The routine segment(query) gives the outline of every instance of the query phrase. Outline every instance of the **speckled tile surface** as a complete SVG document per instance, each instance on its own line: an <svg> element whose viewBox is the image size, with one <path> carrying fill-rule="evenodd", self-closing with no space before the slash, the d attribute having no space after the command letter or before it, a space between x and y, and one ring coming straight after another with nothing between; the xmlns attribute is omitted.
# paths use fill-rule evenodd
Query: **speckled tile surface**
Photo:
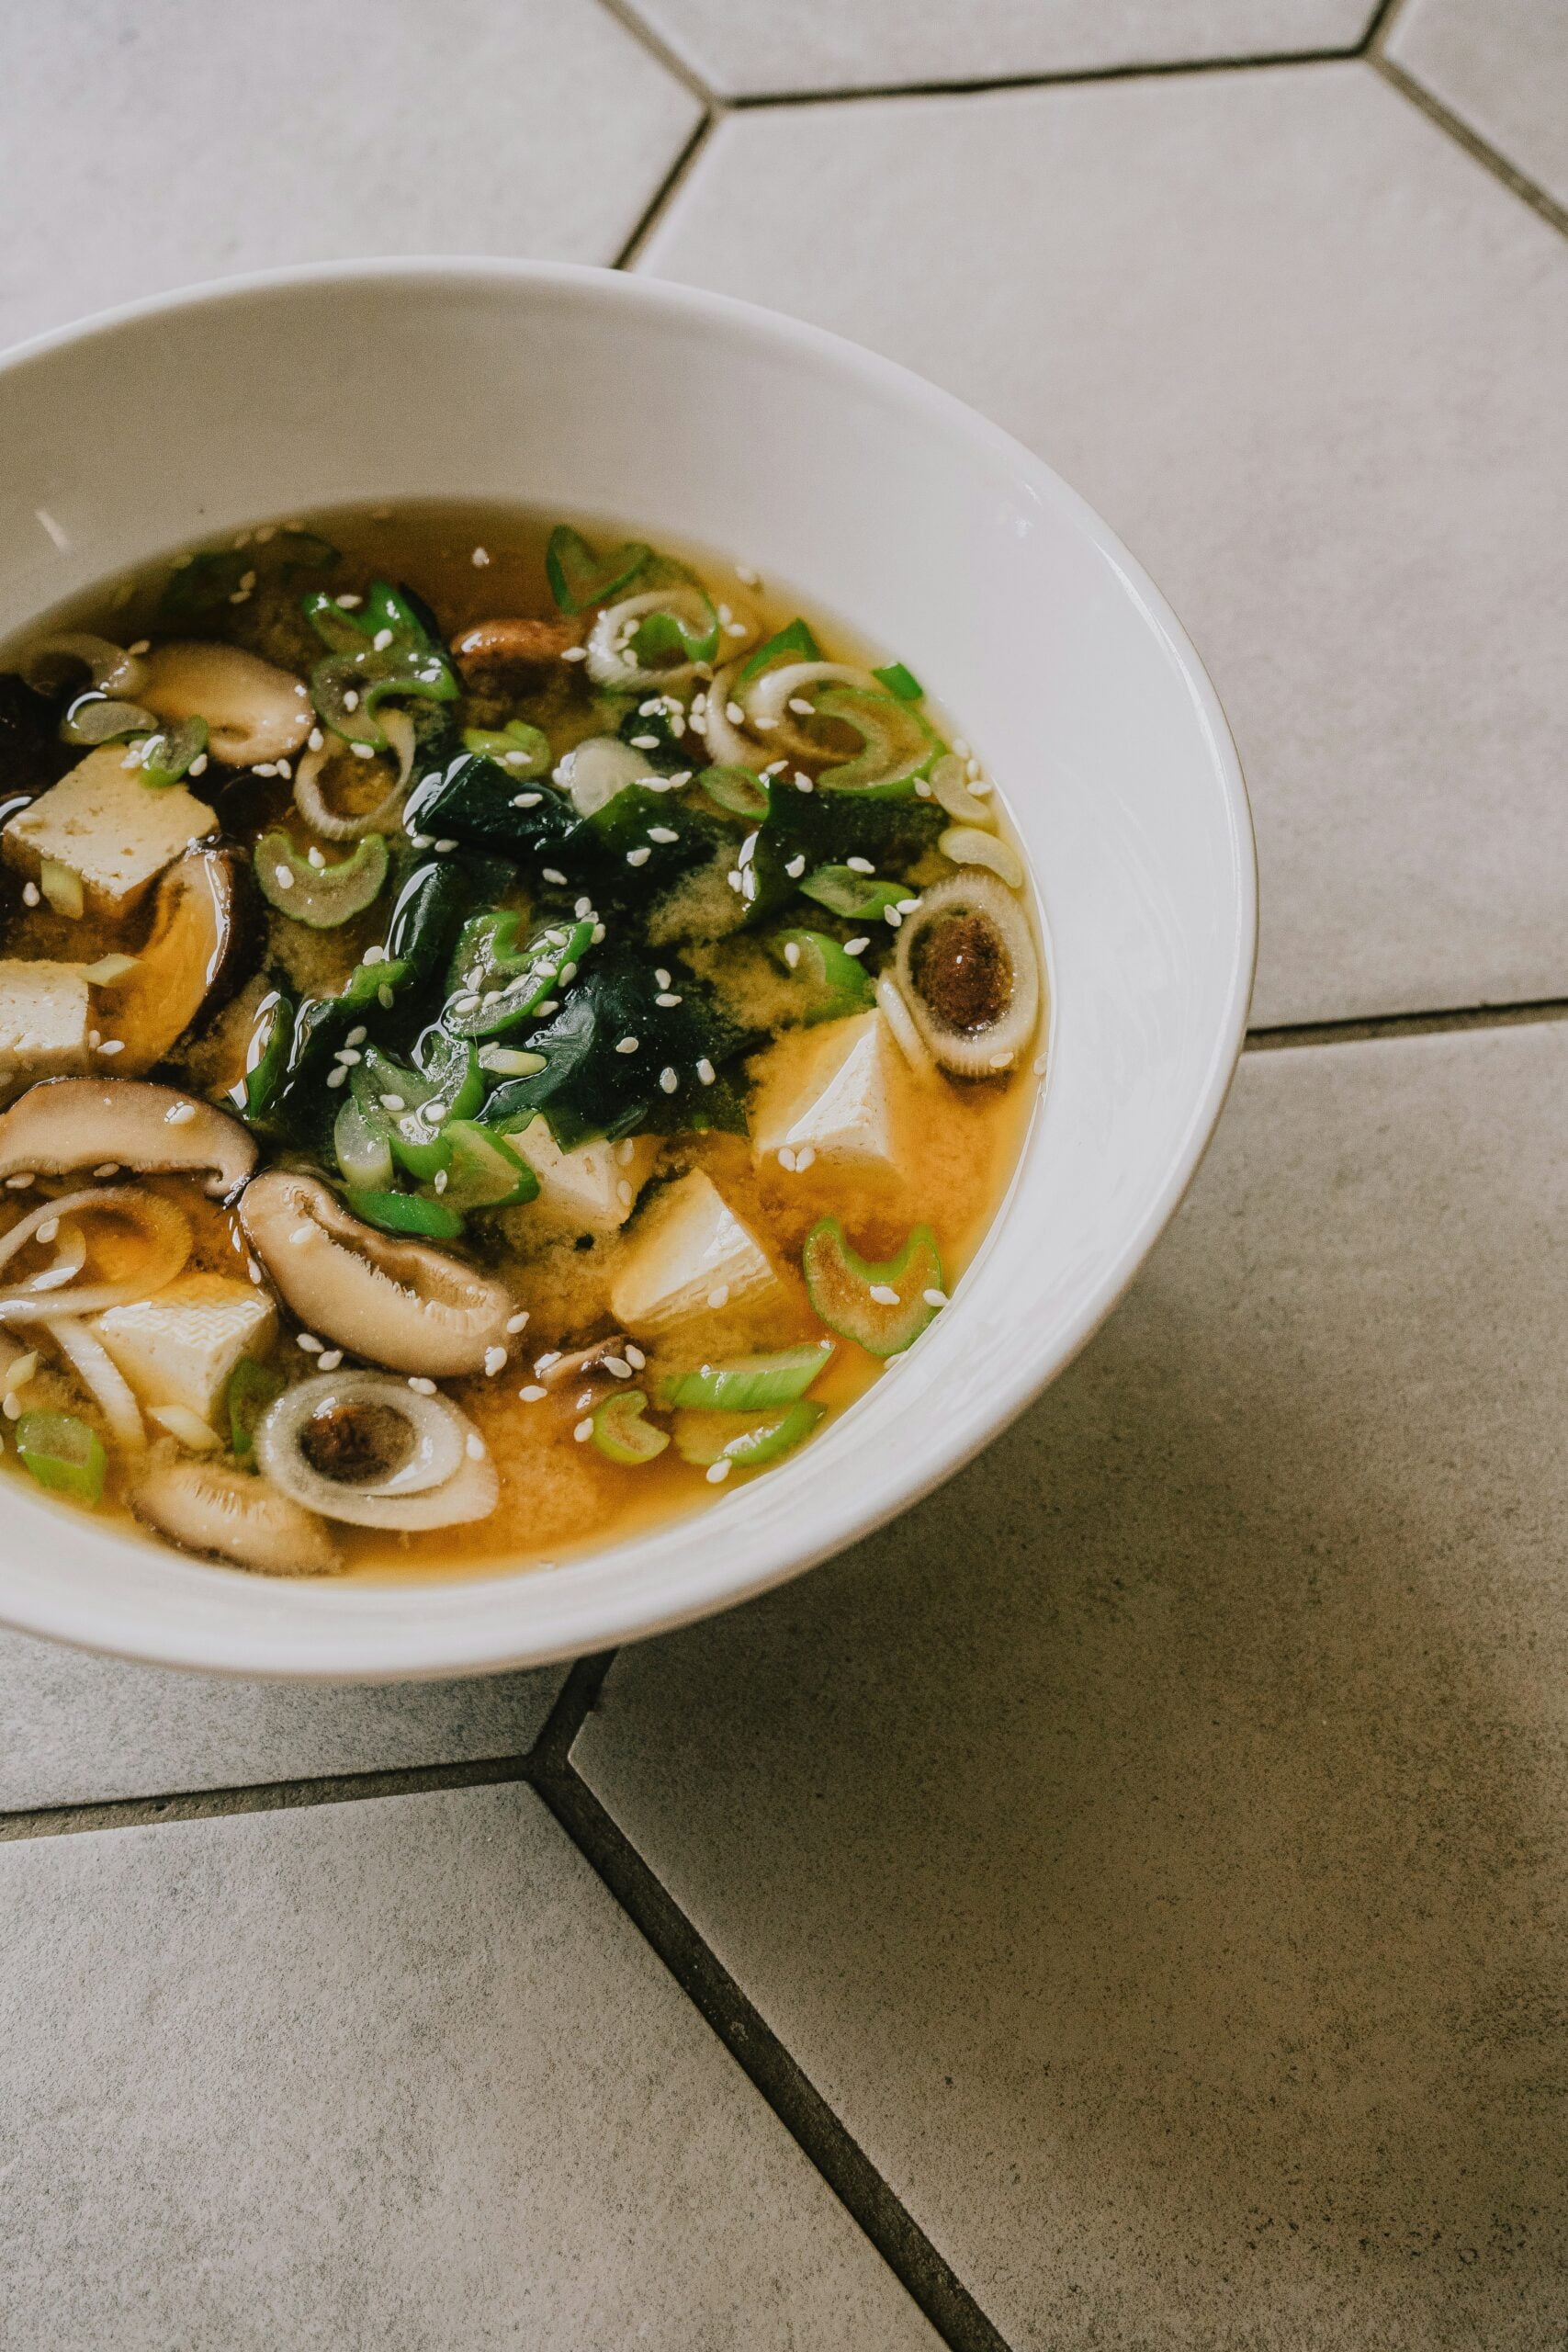
<svg viewBox="0 0 1568 2352"><path fill-rule="evenodd" d="M1263 933L1254 1018L1266 1024L1551 995L1568 989L1568 798L1561 790L1561 743L1568 718L1568 471L1558 459L1568 383L1568 244L1363 64L1348 62L974 96L750 110L720 124L643 249L639 267L771 303L872 344L961 393L1036 447L1107 515L1172 600L1212 671L1237 739L1258 819ZM788 185L792 233L778 235L773 207Z"/></svg>
<svg viewBox="0 0 1568 2352"><path fill-rule="evenodd" d="M1391 59L1561 206L1568 209L1568 14L1557 0L1404 0L1389 28L1385 50Z"/></svg>
<svg viewBox="0 0 1568 2352"><path fill-rule="evenodd" d="M0 2156L7 2183L0 2332L9 2352L167 2352L172 2346L308 2352L479 2352L732 2346L925 2352L938 2341L531 1793L513 1788L407 1797L290 1814L57 1838L0 1849Z"/></svg>
<svg viewBox="0 0 1568 2352"><path fill-rule="evenodd" d="M1056 1389L968 1473L844 1561L710 1625L623 1653L575 1751L579 1766L1014 2346L1541 2350L1568 2308L1568 2184L1561 2139L1568 1952L1568 1464L1561 1436L1568 1404L1568 1025L1253 1056L1193 1198L1126 1306Z"/></svg>
<svg viewBox="0 0 1568 2352"><path fill-rule="evenodd" d="M722 0L635 0L637 14L716 96L741 96L807 91L844 91L1111 70L1164 63L1350 48L1359 40L1374 13L1368 0L799 0L788 9Z"/></svg>
<svg viewBox="0 0 1568 2352"><path fill-rule="evenodd" d="M6 156L0 345L136 296L241 271L308 261L405 253L505 254L594 262L613 261L699 118L691 95L593 0L443 0L438 19L418 0L250 0L243 10L191 0L75 0L66 8L16 6L0 11L0 150Z"/></svg>

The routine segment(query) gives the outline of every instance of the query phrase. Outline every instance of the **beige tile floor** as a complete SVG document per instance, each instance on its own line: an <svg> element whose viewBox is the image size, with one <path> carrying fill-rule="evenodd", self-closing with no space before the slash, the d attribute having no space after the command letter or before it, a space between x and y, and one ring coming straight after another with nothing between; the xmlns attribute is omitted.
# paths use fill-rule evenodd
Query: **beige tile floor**
<svg viewBox="0 0 1568 2352"><path fill-rule="evenodd" d="M1256 1020L1297 1040L1249 1057L1194 1196L1131 1300L1073 1372L958 1482L866 1546L750 1610L575 1673L410 1690L295 1692L151 1673L0 1636L0 2159L8 2184L0 2341L21 2347L352 2347L1104 2346L1237 2352L1559 2346L1568 2335L1565 1411L1568 923L1565 47L1551 0L976 0L974 7L694 0L350 0L313 12L293 1L87 0L70 11L0 11L0 338L230 267L365 251L471 249L628 263L820 317L943 379L1033 442L1110 514L1190 621L1237 727L1258 804L1266 927Z"/></svg>

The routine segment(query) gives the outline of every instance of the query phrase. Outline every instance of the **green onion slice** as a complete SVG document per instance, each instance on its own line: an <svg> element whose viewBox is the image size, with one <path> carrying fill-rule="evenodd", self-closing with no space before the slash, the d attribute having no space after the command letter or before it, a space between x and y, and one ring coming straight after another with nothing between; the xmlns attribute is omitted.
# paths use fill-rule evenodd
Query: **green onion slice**
<svg viewBox="0 0 1568 2352"><path fill-rule="evenodd" d="M793 1403L806 1394L836 1352L832 1341L825 1340L771 1353L749 1355L672 1375L663 1383L662 1399L669 1406L748 1412Z"/></svg>
<svg viewBox="0 0 1568 2352"><path fill-rule="evenodd" d="M412 1066L397 1062L374 1045L365 1046L363 1059L350 1069L350 1102L356 1115L351 1120L346 1102L334 1124L334 1151L342 1139L348 1156L339 1160L346 1180L363 1188L366 1172L387 1166L379 1151L417 1179L429 1180L448 1168L453 1148L445 1132L449 1122L470 1120L484 1098L484 1081L473 1045L439 1029L424 1033Z"/></svg>
<svg viewBox="0 0 1568 2352"><path fill-rule="evenodd" d="M276 910L317 931L337 927L365 910L378 896L389 872L389 854L385 837L378 832L361 836L351 855L332 865L316 866L299 854L287 833L272 830L256 841L253 864L261 893Z"/></svg>
<svg viewBox="0 0 1568 2352"><path fill-rule="evenodd" d="M254 1432L260 1419L286 1385L281 1374L268 1365L249 1357L241 1357L231 1374L226 1392L226 1406L231 1433L231 1449L237 1459L244 1460L254 1451Z"/></svg>
<svg viewBox="0 0 1568 2352"><path fill-rule="evenodd" d="M645 1418L649 1400L642 1391L621 1389L605 1397L593 1410L592 1438L598 1450L611 1461L626 1466L638 1466L656 1459L671 1443L668 1433Z"/></svg>
<svg viewBox="0 0 1568 2352"><path fill-rule="evenodd" d="M782 1457L810 1434L823 1418L826 1408L804 1398L784 1408L760 1412L680 1411L673 1429L676 1446L684 1460L697 1466L709 1467L723 1460L746 1470L761 1468Z"/></svg>
<svg viewBox="0 0 1568 2352"><path fill-rule="evenodd" d="M702 769L695 781L706 796L727 812L758 824L767 820L772 805L770 787L749 770L741 767L716 765Z"/></svg>
<svg viewBox="0 0 1568 2352"><path fill-rule="evenodd" d="M873 674L898 701L916 702L922 699L924 691L919 683L902 662L895 662L874 670Z"/></svg>
<svg viewBox="0 0 1568 2352"><path fill-rule="evenodd" d="M521 952L514 947L520 918L515 911L492 910L468 919L459 935L448 974L448 1002L442 1016L444 1024L455 1036L491 1039L526 1019L562 985L564 972L572 974L592 949L593 923L583 921L556 923L539 931Z"/></svg>
<svg viewBox="0 0 1568 2352"><path fill-rule="evenodd" d="M91 1427L74 1415L52 1411L24 1412L17 1423L17 1453L35 1480L43 1487L67 1493L94 1505L102 1498L107 1459L102 1442Z"/></svg>
<svg viewBox="0 0 1568 2352"><path fill-rule="evenodd" d="M521 781L542 775L551 766L552 755L547 736L540 729L516 718L499 729L473 728L463 730L462 744L469 753L491 758Z"/></svg>
<svg viewBox="0 0 1568 2352"><path fill-rule="evenodd" d="M651 549L644 543L627 542L601 557L576 529L563 525L551 533L546 558L547 577L559 610L574 615L626 588L650 560Z"/></svg>
<svg viewBox="0 0 1568 2352"><path fill-rule="evenodd" d="M847 865L830 865L818 868L800 881L800 892L840 917L851 920L881 919L886 908L915 895L906 884L886 882L858 873Z"/></svg>
<svg viewBox="0 0 1568 2352"><path fill-rule="evenodd" d="M817 716L843 723L861 736L862 748L852 759L823 770L818 780L822 788L885 798L913 797L915 781L925 776L948 748L916 709L891 695L842 681L820 685L814 697Z"/></svg>
<svg viewBox="0 0 1568 2352"><path fill-rule="evenodd" d="M260 1118L269 1109L286 1070L295 1016L295 1006L284 991L274 989L263 999L258 1008L247 1046L244 1076L231 1091L231 1099L241 1114L249 1121Z"/></svg>
<svg viewBox="0 0 1568 2352"><path fill-rule="evenodd" d="M864 1011L875 1001L872 976L829 935L811 930L794 929L782 933L777 944L784 961L802 988L804 1019L807 1025ZM796 952L792 959L788 952L792 946Z"/></svg>
<svg viewBox="0 0 1568 2352"><path fill-rule="evenodd" d="M140 767L140 781L151 789L166 789L182 780L193 763L208 748L209 731L206 718L197 716L141 740L136 746Z"/></svg>
<svg viewBox="0 0 1568 2352"><path fill-rule="evenodd" d="M527 1203L536 1197L540 1187L536 1173L510 1142L496 1131L465 1119L448 1121L442 1130L442 1138L452 1153L444 1175L421 1189L423 1197L436 1199L461 1215Z"/></svg>
<svg viewBox="0 0 1568 2352"><path fill-rule="evenodd" d="M827 1327L884 1359L906 1350L939 1312L944 1284L936 1239L929 1226L915 1227L899 1253L882 1265L863 1261L851 1247L838 1218L819 1221L808 1234L803 1250L803 1271L811 1305Z"/></svg>
<svg viewBox="0 0 1568 2352"><path fill-rule="evenodd" d="M737 684L743 686L783 662L818 661L822 659L821 650L807 623L798 617L752 651L739 673Z"/></svg>
<svg viewBox="0 0 1568 2352"><path fill-rule="evenodd" d="M382 1230L437 1241L458 1239L463 1230L463 1216L442 1200L411 1193L350 1188L346 1193L347 1205L355 1216Z"/></svg>

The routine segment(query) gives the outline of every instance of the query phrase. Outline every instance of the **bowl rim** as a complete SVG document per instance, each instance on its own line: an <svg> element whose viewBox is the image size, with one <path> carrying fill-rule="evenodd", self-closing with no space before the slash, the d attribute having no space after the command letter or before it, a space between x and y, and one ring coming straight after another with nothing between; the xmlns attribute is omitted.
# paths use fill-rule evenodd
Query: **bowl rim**
<svg viewBox="0 0 1568 2352"><path fill-rule="evenodd" d="M1258 952L1257 842L1241 762L1218 695L1189 635L1162 592L1095 509L1041 457L987 416L914 371L840 334L748 300L650 276L586 264L417 254L287 265L185 285L107 308L0 350L1 378L140 322L215 309L301 288L390 284L438 292L465 285L560 289L590 301L624 304L773 338L807 359L904 404L1045 492L1116 573L1175 663L1208 741L1224 806L1235 910L1222 1015L1215 1025L1201 1083L1143 1214L1078 1307L1044 1348L1017 1350L1012 1374L976 1429L931 1433L916 1469L877 1496L844 1497L803 1545L774 1544L739 1572L684 1580L685 1589L664 1598L636 1592L616 1610L597 1602L557 1608L547 1640L486 1628L480 1639L432 1625L420 1659L367 1621L358 1648L334 1627L329 1663L311 1661L309 1627L217 1627L103 1598L48 1590L14 1596L0 1579L0 1623L92 1651L159 1666L257 1679L339 1682L417 1679L546 1665L671 1630L760 1595L819 1564L902 1515L981 1453L1070 1364L1120 1304L1189 1190L1220 1120L1244 1044ZM552 1570L491 1571L472 1579L434 1578L418 1589L439 1595L570 1577L571 1560ZM1010 1210L1011 1185L987 1236L991 1240Z"/></svg>

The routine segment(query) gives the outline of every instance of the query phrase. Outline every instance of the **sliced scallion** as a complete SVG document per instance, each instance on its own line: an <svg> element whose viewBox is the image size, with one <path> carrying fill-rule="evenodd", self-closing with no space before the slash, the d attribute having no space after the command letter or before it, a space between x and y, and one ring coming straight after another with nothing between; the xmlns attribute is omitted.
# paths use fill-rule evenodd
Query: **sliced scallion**
<svg viewBox="0 0 1568 2352"><path fill-rule="evenodd" d="M544 774L551 764L552 754L547 736L540 729L516 718L499 729L470 728L464 730L461 742L468 752L495 760L520 780L529 780Z"/></svg>
<svg viewBox="0 0 1568 2352"><path fill-rule="evenodd" d="M934 1235L928 1226L915 1227L899 1253L884 1264L863 1261L847 1241L840 1221L830 1217L820 1221L808 1233L803 1250L803 1269L811 1306L829 1329L858 1343L872 1354L884 1359L907 1349L941 1309L926 1295L944 1293L942 1269Z"/></svg>
<svg viewBox="0 0 1568 2352"><path fill-rule="evenodd" d="M287 833L275 830L259 837L254 854L255 878L265 898L278 910L312 930L335 928L366 910L380 892L389 868L389 854L385 837L378 832L361 836L350 855L333 865L316 866L299 854Z"/></svg>
<svg viewBox="0 0 1568 2352"><path fill-rule="evenodd" d="M206 719L197 715L143 739L137 746L141 783L152 789L166 789L182 780L193 763L208 748L209 731Z"/></svg>
<svg viewBox="0 0 1568 2352"><path fill-rule="evenodd" d="M561 526L552 532L546 555L547 577L559 610L573 615L616 594L632 581L650 560L651 550L645 543L628 542L601 556L572 526Z"/></svg>
<svg viewBox="0 0 1568 2352"><path fill-rule="evenodd" d="M840 944L827 933L795 928L783 933L778 942L779 953L801 989L801 1017L807 1025L867 1010L874 1001L874 985L871 976L856 958L849 956Z"/></svg>
<svg viewBox="0 0 1568 2352"><path fill-rule="evenodd" d="M438 1241L455 1240L463 1233L463 1216L439 1199L408 1192L348 1190L346 1203L354 1215L382 1230Z"/></svg>
<svg viewBox="0 0 1568 2352"><path fill-rule="evenodd" d="M800 892L839 917L850 920L881 919L886 908L911 895L908 884L882 881L860 874L846 865L829 865L818 868L800 881Z"/></svg>
<svg viewBox="0 0 1568 2352"><path fill-rule="evenodd" d="M709 1467L725 1461L739 1469L759 1469L777 1460L808 1436L823 1418L826 1408L804 1398L782 1408L758 1412L681 1410L674 1423L674 1442L682 1458L695 1466Z"/></svg>
<svg viewBox="0 0 1568 2352"><path fill-rule="evenodd" d="M662 1385L663 1402L673 1407L750 1412L795 1402L807 1392L834 1355L833 1342L824 1340L773 1352L745 1356L671 1375Z"/></svg>
<svg viewBox="0 0 1568 2352"><path fill-rule="evenodd" d="M47 1488L70 1494L93 1505L102 1498L107 1457L100 1439L88 1424L73 1415L51 1411L25 1412L16 1424L18 1454L36 1482Z"/></svg>
<svg viewBox="0 0 1568 2352"><path fill-rule="evenodd" d="M231 1449L236 1459L244 1460L254 1450L254 1430L265 1412L283 1391L285 1383L281 1375L270 1366L250 1357L241 1357L230 1377L225 1400L231 1435Z"/></svg>
<svg viewBox="0 0 1568 2352"><path fill-rule="evenodd" d="M922 699L924 691L919 683L902 662L895 662L874 670L873 674L898 701L916 702Z"/></svg>
<svg viewBox="0 0 1568 2352"><path fill-rule="evenodd" d="M592 1442L607 1459L625 1466L639 1466L653 1460L665 1451L671 1442L668 1433L646 1418L648 1399L642 1391L620 1389L603 1399L592 1415Z"/></svg>

